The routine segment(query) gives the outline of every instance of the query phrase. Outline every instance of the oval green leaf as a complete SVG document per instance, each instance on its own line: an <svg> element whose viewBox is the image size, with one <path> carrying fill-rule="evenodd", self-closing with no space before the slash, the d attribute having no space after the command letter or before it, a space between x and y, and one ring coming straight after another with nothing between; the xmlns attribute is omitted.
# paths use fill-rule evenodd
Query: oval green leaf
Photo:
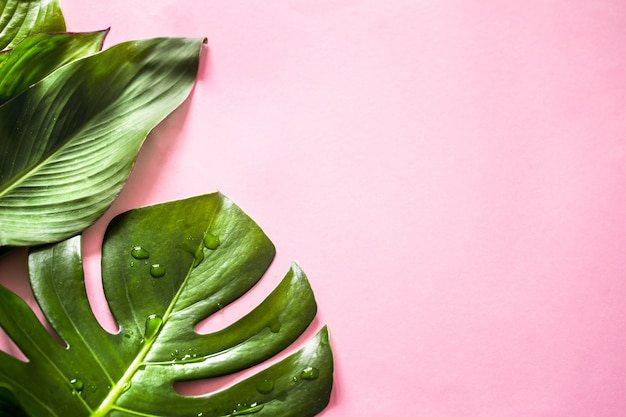
<svg viewBox="0 0 626 417"><path fill-rule="evenodd" d="M122 43L93 55L66 64L21 94L13 98L0 107L0 246L26 246L59 241L80 232L93 223L111 204L126 180L140 147L150 130L181 103L189 95L196 76L202 39L158 38Z"/></svg>
<svg viewBox="0 0 626 417"><path fill-rule="evenodd" d="M316 303L305 273L295 263L275 290L254 310L226 328L207 334L196 333L195 326L244 294L262 277L274 257L274 247L259 227L232 202L220 194L211 194L134 210L114 218L107 231L103 247L103 281L106 297L119 328L116 334L107 333L95 319L86 296L80 252L80 237L32 250L29 256L29 273L34 294L45 316L67 346L55 342L22 300L0 286L0 324L28 359L25 363L5 354L0 354L0 386L7 386L30 415L39 417L72 415L77 417L130 416L232 416L241 415L310 417L315 415L327 405L332 387L333 362L326 327L295 353L235 385L201 396L185 396L174 390L174 382L214 377L243 370L275 355L295 341L309 325L316 313ZM204 246L204 237L208 234L220 237L220 245L213 250ZM151 266L158 263L165 268L165 275L153 276Z"/></svg>

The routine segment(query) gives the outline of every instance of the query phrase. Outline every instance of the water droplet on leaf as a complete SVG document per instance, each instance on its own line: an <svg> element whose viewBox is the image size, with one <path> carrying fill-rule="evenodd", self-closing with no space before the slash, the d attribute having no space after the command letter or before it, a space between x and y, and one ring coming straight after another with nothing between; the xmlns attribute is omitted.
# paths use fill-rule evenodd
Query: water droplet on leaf
<svg viewBox="0 0 626 417"><path fill-rule="evenodd" d="M274 388L274 384L273 380L264 379L264 380L259 382L256 387L257 391L262 394L268 394L272 392Z"/></svg>
<svg viewBox="0 0 626 417"><path fill-rule="evenodd" d="M163 323L162 317L155 314L151 314L146 320L145 327L144 342L148 343L154 340L154 339L162 327Z"/></svg>
<svg viewBox="0 0 626 417"><path fill-rule="evenodd" d="M150 268L150 274L155 278L160 278L164 276L166 272L165 267L160 264L153 264Z"/></svg>
<svg viewBox="0 0 626 417"><path fill-rule="evenodd" d="M74 391L75 392L80 394L83 391L84 387L84 383L82 380L78 379L71 379L70 382Z"/></svg>
<svg viewBox="0 0 626 417"><path fill-rule="evenodd" d="M256 413L260 411L264 408L264 404L257 404L255 403L250 405L244 404L237 404L236 408L234 409L230 415L230 416L234 416L245 415Z"/></svg>
<svg viewBox="0 0 626 417"><path fill-rule="evenodd" d="M150 255L149 256L149 252L140 246L135 246L131 251L131 256L136 259L148 259Z"/></svg>
<svg viewBox="0 0 626 417"><path fill-rule="evenodd" d="M269 327L272 333L278 333L280 330L282 326L282 323L278 320L274 320L274 321L270 323Z"/></svg>
<svg viewBox="0 0 626 417"><path fill-rule="evenodd" d="M204 253L202 248L199 248L194 257L194 261L193 266L194 268L198 266L204 259Z"/></svg>
<svg viewBox="0 0 626 417"><path fill-rule="evenodd" d="M204 246L209 249L213 250L217 249L220 245L221 243L219 237L214 235L210 233L208 233L204 236L203 240Z"/></svg>
<svg viewBox="0 0 626 417"><path fill-rule="evenodd" d="M319 371L317 368L313 367L307 367L301 372L300 377L305 380L314 380L318 378L319 376Z"/></svg>

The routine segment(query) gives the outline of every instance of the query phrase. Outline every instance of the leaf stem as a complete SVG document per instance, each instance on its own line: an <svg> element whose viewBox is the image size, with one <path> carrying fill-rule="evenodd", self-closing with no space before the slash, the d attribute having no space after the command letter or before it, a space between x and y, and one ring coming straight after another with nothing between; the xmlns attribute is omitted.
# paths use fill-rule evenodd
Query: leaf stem
<svg viewBox="0 0 626 417"><path fill-rule="evenodd" d="M107 396L101 403L97 409L92 412L91 417L104 417L113 409L119 408L114 404L122 394L130 388L131 379L140 367L151 348L154 340L145 340L144 345L119 381L112 387ZM136 414L140 416L144 414ZM152 415L144 415L148 417Z"/></svg>
<svg viewBox="0 0 626 417"><path fill-rule="evenodd" d="M190 265L187 275L163 316L161 324L157 329L156 333L144 339L144 345L119 381L115 383L105 399L101 403L97 409L93 411L90 417L105 417L111 410L120 408L114 404L124 392L130 388L131 380L139 368L146 365L144 361L162 328L163 324L167 321L171 314L173 309L189 279L193 269L193 265ZM210 219L214 219L217 208L216 206ZM212 220L205 229L205 232L208 231L212 223ZM143 414L136 414L141 416Z"/></svg>

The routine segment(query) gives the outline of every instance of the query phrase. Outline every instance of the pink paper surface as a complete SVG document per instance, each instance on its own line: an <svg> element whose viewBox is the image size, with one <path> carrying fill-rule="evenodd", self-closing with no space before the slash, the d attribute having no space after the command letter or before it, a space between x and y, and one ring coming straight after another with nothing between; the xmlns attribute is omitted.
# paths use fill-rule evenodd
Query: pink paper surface
<svg viewBox="0 0 626 417"><path fill-rule="evenodd" d="M61 0L69 31L111 28L105 46L132 39L160 36L207 37L198 82L189 100L149 135L124 192L103 218L85 233L85 252L89 294L100 319L111 326L99 281L99 244L108 221L116 214L134 207L221 190L254 218L274 242L279 253L265 279L254 291L206 326L220 326L255 306L274 286L295 260L308 274L319 304L318 320L290 352L323 325L329 324L335 356L335 389L324 417L368 416L489 417L529 416L622 417L626 408L626 101L626 8L625 2L569 0L510 2L401 0L245 1L170 0L98 1ZM24 251L2 261L0 282L28 296L19 272ZM219 387L220 381L184 388L194 393Z"/></svg>

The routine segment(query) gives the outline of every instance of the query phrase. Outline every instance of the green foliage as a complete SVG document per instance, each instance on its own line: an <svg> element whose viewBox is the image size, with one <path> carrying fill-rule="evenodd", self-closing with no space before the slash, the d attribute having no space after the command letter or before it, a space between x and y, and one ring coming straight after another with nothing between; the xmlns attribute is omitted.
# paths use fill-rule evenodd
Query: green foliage
<svg viewBox="0 0 626 417"><path fill-rule="evenodd" d="M274 256L274 247L259 227L232 202L220 194L210 194L133 210L114 218L107 230L103 246L102 275L106 298L119 328L119 333L111 334L102 329L91 312L85 290L80 251L80 237L33 249L29 255L29 274L34 294L46 318L66 345L61 345L53 339L22 300L6 289L0 289L0 324L29 360L24 362L5 354L0 357L0 386L7 387L29 415L41 417L52 416L226 416L253 413L259 416L313 416L327 405L332 384L332 358L326 328L296 353L234 386L202 396L186 397L173 390L173 382L214 377L240 371L270 358L292 343L307 327L316 314L316 304L305 274L294 264L277 288L256 308L238 321L215 333L197 334L195 326L247 292L263 275ZM219 245L206 246L215 237L219 237Z"/></svg>
<svg viewBox="0 0 626 417"><path fill-rule="evenodd" d="M262 416L314 416L327 405L332 387L333 360L326 327L298 351L235 385L206 395L189 397L176 393L173 382L216 377L241 371L277 355L303 333L316 314L316 303L304 272L294 264L274 291L258 307L232 325L210 334L197 334L195 326L247 292L262 277L274 256L274 247L258 226L228 199L216 193L134 210L116 217L109 226L103 245L102 275L106 298L120 330L113 335L103 329L93 315L86 295L82 266L80 232L93 223L109 206L127 179L138 151L149 131L187 98L195 81L203 39L161 38L125 42L101 51L106 32L65 33L65 23L57 0L0 1L0 254L12 246L32 246L28 257L30 283L41 310L62 341L59 345L23 300L0 285L0 325L26 357L26 362L0 351L0 417L233 416L251 414Z"/></svg>
<svg viewBox="0 0 626 417"><path fill-rule="evenodd" d="M202 39L161 38L123 43L63 66L0 107L0 135L3 139L3 151L0 155L0 246L25 246L58 241L81 231L93 223L109 206L125 182L141 145L150 130L187 97L194 83Z"/></svg>
<svg viewBox="0 0 626 417"><path fill-rule="evenodd" d="M150 130L179 105L189 94L195 80L199 59L201 39L163 38L122 43L100 52L106 31L87 33L64 33L65 23L57 1L45 0L0 1L0 47L7 48L0 53L0 176L0 253L3 247L28 246L59 241L79 233L94 222L110 205L127 179L139 149Z"/></svg>

